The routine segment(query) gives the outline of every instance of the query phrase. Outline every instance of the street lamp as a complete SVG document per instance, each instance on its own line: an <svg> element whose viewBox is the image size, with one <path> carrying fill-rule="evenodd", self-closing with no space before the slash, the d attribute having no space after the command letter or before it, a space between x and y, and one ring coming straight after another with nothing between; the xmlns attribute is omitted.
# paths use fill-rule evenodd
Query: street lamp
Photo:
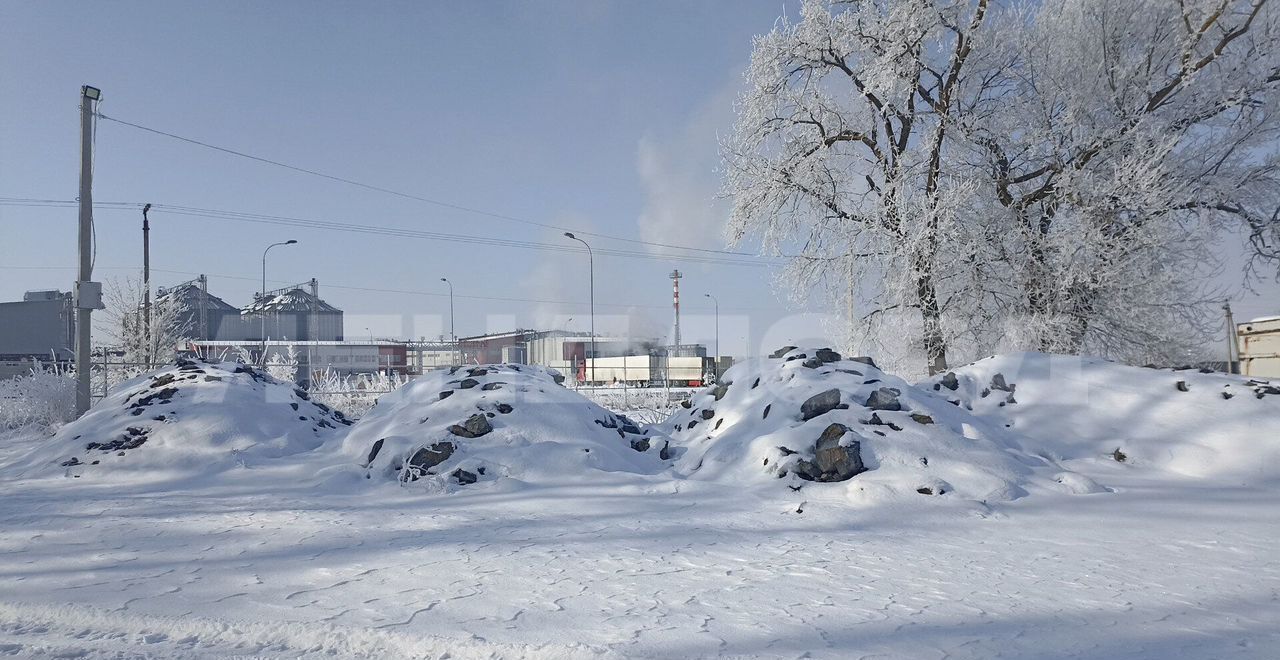
<svg viewBox="0 0 1280 660"><path fill-rule="evenodd" d="M266 262L267 254L271 248L284 245L292 245L298 243L293 238L284 242L274 243L268 246L264 250L262 260L262 298L260 301L261 311L260 324L262 337L261 344L260 366L265 366L266 360L266 350L267 338L265 325L266 317Z"/></svg>
<svg viewBox="0 0 1280 660"><path fill-rule="evenodd" d="M596 335L594 325L594 275L593 254L590 245L585 241L577 237L572 232L565 232L564 236L568 238L582 243L587 249L589 256L589 271L590 303L591 325L591 351L592 355L591 366L591 381L595 383L594 370L594 362L597 356L596 343Z"/></svg>
<svg viewBox="0 0 1280 660"><path fill-rule="evenodd" d="M450 331L451 340L454 346L455 359L455 363L460 362L457 340L454 322L454 299L452 283L446 278L441 277L440 280L448 285L449 290L450 310Z"/></svg>
<svg viewBox="0 0 1280 660"><path fill-rule="evenodd" d="M718 299L711 294L708 293L703 295L713 300L715 307L715 351L714 372L717 382L718 382L720 376L719 371L719 340L718 319L719 315L718 310Z"/></svg>

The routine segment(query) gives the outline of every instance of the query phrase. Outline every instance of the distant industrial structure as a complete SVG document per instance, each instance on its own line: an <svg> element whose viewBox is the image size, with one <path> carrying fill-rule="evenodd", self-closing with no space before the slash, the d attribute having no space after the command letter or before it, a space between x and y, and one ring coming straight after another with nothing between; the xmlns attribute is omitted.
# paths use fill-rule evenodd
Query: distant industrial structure
<svg viewBox="0 0 1280 660"><path fill-rule="evenodd" d="M682 386L701 385L714 370L704 345L694 344L671 347L662 345L659 341L607 336L593 336L561 330L521 330L460 338L453 352L447 344L410 343L410 362L424 370L455 352L466 365L498 362L538 365L556 369L581 384L607 385L624 383L637 386L668 384Z"/></svg>
<svg viewBox="0 0 1280 660"><path fill-rule="evenodd" d="M25 373L31 368L33 359L45 363L70 364L74 359L75 337L75 316L71 294L55 290L27 291L20 302L0 303L0 378L7 378Z"/></svg>
<svg viewBox="0 0 1280 660"><path fill-rule="evenodd" d="M1280 316L1258 318L1246 323L1241 323L1236 326L1236 335L1241 375L1261 377L1280 377Z"/></svg>
<svg viewBox="0 0 1280 660"><path fill-rule="evenodd" d="M158 289L157 301L175 302L179 310L178 323L186 335L196 341L237 342L280 340L305 341L343 341L343 311L320 299L317 279L258 294L250 304L239 308L208 292L207 278L202 275L194 279L172 287Z"/></svg>

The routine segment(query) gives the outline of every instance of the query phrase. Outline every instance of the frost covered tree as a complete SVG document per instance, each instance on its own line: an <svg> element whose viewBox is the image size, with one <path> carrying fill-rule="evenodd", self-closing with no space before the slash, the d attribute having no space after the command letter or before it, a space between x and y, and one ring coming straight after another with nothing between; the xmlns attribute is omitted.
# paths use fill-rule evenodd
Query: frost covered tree
<svg viewBox="0 0 1280 660"><path fill-rule="evenodd" d="M1168 357L1151 353L1153 346L1177 355L1198 344L1212 326L1211 292L1202 285L1215 265L1214 234L1242 223L1259 258L1275 257L1276 210L1280 208L1280 157L1275 148L1280 82L1280 24L1266 0L1058 0L1041 3L1032 14L1006 16L999 45L1012 63L995 112L965 129L992 173L993 206L976 214L992 224L1018 295L1002 298L1002 312L1029 348L1130 357Z"/></svg>
<svg viewBox="0 0 1280 660"><path fill-rule="evenodd" d="M988 0L871 0L848 3L811 0L803 5L799 21L781 20L772 32L756 39L734 133L723 144L727 173L725 193L733 200L728 232L732 244L758 235L766 252L792 256L785 276L794 292L824 291L847 311L851 337L857 325L871 334L889 311L918 313L922 347L930 374L946 369L948 342L965 334L985 308L977 302L985 290L986 255L974 250L974 232L983 229L964 213L977 191L978 169L953 167L955 126L972 123L968 116L982 113L992 69L1000 66L978 50L990 9ZM948 316L964 317L948 324Z"/></svg>
<svg viewBox="0 0 1280 660"><path fill-rule="evenodd" d="M758 237L765 251L791 257L782 279L801 297L817 292L845 308L851 336L881 334L890 313L910 312L931 373L946 368L948 352L988 350L994 346L1100 354L1131 359L1186 352L1208 331L1205 276L1216 268L1212 243L1224 227L1245 228L1259 257L1275 257L1279 201L1276 151L1277 19L1267 0L1054 0L1016 5L978 0L806 0L798 21L781 20L772 32L756 39L733 133L722 145L727 171L725 192L734 201L727 233L732 243Z"/></svg>
<svg viewBox="0 0 1280 660"><path fill-rule="evenodd" d="M139 373L174 360L179 345L189 338L190 329L181 301L173 297L153 296L149 328L143 319L144 288L140 278L132 277L110 280L104 290L105 309L101 329L113 345L124 353L124 361L132 366L125 371Z"/></svg>

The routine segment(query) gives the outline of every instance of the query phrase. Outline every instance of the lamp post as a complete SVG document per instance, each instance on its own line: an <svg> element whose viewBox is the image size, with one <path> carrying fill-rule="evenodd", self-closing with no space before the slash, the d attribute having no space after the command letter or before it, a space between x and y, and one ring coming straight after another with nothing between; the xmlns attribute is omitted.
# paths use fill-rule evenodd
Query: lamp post
<svg viewBox="0 0 1280 660"><path fill-rule="evenodd" d="M707 293L704 296L713 300L715 307L715 356L713 370L717 383L720 377L719 370L719 340L718 319L719 315L718 310L718 299L711 294Z"/></svg>
<svg viewBox="0 0 1280 660"><path fill-rule="evenodd" d="M148 203L143 206L143 289L143 335L147 343L144 354L147 369L154 368L153 351L155 347L151 330L151 292L149 258L149 224L148 213L152 205Z"/></svg>
<svg viewBox="0 0 1280 660"><path fill-rule="evenodd" d="M454 297L452 283L446 278L441 277L440 280L448 285L449 290L450 312L450 334L452 343L454 347L454 357L455 364L460 362L459 355L459 351L454 322Z"/></svg>
<svg viewBox="0 0 1280 660"><path fill-rule="evenodd" d="M596 347L596 335L594 325L594 275L593 254L590 245L585 241L577 237L572 232L565 232L564 236L568 238L582 243L587 249L589 256L589 273L591 328L591 381L595 383L594 370L594 362L597 356Z"/></svg>
<svg viewBox="0 0 1280 660"><path fill-rule="evenodd" d="M261 344L260 366L265 366L266 360L266 350L267 338L265 324L266 326L266 262L267 254L271 248L284 245L292 245L298 243L293 238L284 242L274 243L268 246L264 249L262 261L262 298L260 302L261 310L260 324L262 337Z"/></svg>

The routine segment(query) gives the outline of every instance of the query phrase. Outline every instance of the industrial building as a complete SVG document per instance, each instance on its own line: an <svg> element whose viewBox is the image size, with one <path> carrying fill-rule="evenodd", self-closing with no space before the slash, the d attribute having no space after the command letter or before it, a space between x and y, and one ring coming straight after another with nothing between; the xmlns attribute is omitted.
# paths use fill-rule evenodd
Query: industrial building
<svg viewBox="0 0 1280 660"><path fill-rule="evenodd" d="M157 301L174 301L180 310L178 324L192 340L200 341L237 342L272 340L321 341L341 341L343 337L343 311L320 299L318 283L316 279L257 295L249 305L239 308L208 292L207 278L202 275L195 279L172 287L158 289Z"/></svg>
<svg viewBox="0 0 1280 660"><path fill-rule="evenodd" d="M31 368L33 359L43 362L69 363L74 360L75 332L75 320L71 294L55 290L27 291L20 302L0 303L0 378L7 378L25 373Z"/></svg>
<svg viewBox="0 0 1280 660"><path fill-rule="evenodd" d="M412 372L407 356L407 344L403 342L384 341L286 341L269 340L265 344L267 362L276 357L287 358L291 347L298 364L296 380L305 385L321 374L330 372L342 377L362 374L385 373L408 374ZM260 341L230 341L209 340L191 342L184 352L220 360L235 360L244 356L250 362L260 362L263 345Z"/></svg>
<svg viewBox="0 0 1280 660"><path fill-rule="evenodd" d="M1241 375L1260 377L1280 377L1280 315L1258 319L1237 325L1237 342Z"/></svg>
<svg viewBox="0 0 1280 660"><path fill-rule="evenodd" d="M694 344L666 347L656 340L640 340L622 337L595 336L565 331L516 330L509 332L458 338L457 350L463 363L509 363L539 365L556 369L578 383L602 384L623 383L642 385L669 383L683 385L700 385L712 368L705 346ZM426 360L420 357L413 360L421 365Z"/></svg>

